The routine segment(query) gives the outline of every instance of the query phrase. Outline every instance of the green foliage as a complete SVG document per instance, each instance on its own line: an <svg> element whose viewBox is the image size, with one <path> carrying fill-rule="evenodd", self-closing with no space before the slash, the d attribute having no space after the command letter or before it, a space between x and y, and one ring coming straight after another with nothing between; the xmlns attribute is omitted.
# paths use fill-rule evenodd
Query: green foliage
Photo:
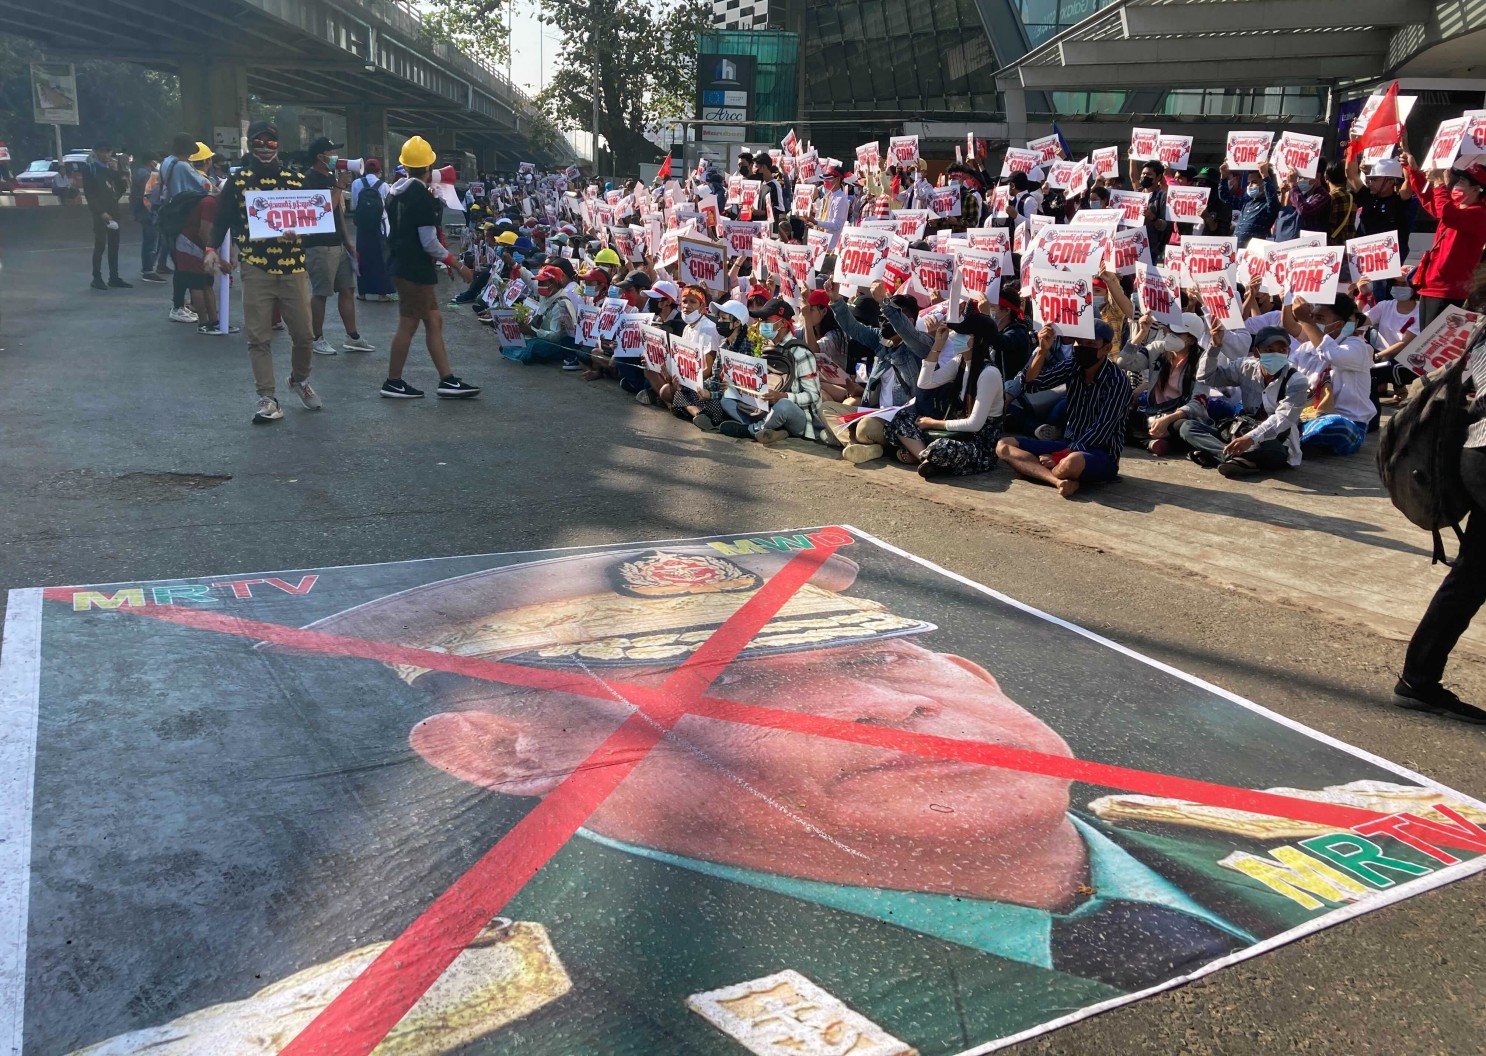
<svg viewBox="0 0 1486 1056"><path fill-rule="evenodd" d="M593 119L593 72L596 64L599 76L599 129L613 156L613 172L632 173L639 162L657 160L663 152L643 134L692 111L698 33L711 25L711 5L705 0L686 0L660 11L659 5L601 4L568 5L557 0L543 0L540 20L561 30L565 44L555 71L538 102L561 128L590 130Z"/></svg>
<svg viewBox="0 0 1486 1056"><path fill-rule="evenodd" d="M424 0L419 13L423 35L429 40L452 44L469 56L499 68L507 62L509 51L507 19L509 0Z"/></svg>
<svg viewBox="0 0 1486 1056"><path fill-rule="evenodd" d="M151 150L166 149L180 119L179 93L175 77L125 62L90 61L77 64L80 126L62 128L64 148L89 147L101 137L110 140L116 148L140 155ZM34 123L28 64L50 59L40 46L24 38L0 34L0 141L10 146L15 170L31 159L53 156L54 136L51 126Z"/></svg>

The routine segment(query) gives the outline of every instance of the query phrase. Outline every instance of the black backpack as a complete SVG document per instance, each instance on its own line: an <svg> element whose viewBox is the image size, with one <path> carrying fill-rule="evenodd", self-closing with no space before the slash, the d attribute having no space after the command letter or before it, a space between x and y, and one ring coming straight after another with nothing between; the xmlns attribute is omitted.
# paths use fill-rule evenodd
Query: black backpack
<svg viewBox="0 0 1486 1056"><path fill-rule="evenodd" d="M166 247L172 247L192 212L201 201L208 196L205 191L191 190L174 195L158 210L156 218L157 227L165 241Z"/></svg>
<svg viewBox="0 0 1486 1056"><path fill-rule="evenodd" d="M1471 355L1486 339L1486 321L1477 325L1465 352L1455 361L1416 382L1406 403L1381 427L1378 454L1379 473L1394 505L1415 525L1432 533L1434 543L1432 563L1454 564L1446 559L1440 530L1450 526L1461 539L1460 523L1472 508L1460 476L1460 456L1470 423L1481 416L1482 395L1467 404L1467 391L1470 381L1466 366Z"/></svg>
<svg viewBox="0 0 1486 1056"><path fill-rule="evenodd" d="M380 225L385 211L385 205L379 188L371 184L365 175L359 179L362 184L353 213L353 221L358 227Z"/></svg>

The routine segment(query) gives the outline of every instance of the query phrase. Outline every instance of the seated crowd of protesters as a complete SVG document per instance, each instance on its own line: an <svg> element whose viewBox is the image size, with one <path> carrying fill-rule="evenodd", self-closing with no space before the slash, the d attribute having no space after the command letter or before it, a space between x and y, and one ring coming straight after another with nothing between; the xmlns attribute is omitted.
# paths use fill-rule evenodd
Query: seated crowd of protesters
<svg viewBox="0 0 1486 1056"><path fill-rule="evenodd" d="M959 187L945 216L930 212L910 248L952 253L975 228L1075 222L1080 209L1106 207L1113 191L1137 188L1150 196L1144 219L1152 264L1179 238L1161 200L1170 187L1202 182L1213 192L1196 233L1283 242L1292 229L1323 233L1326 244L1393 228L1406 237L1421 206L1440 225L1433 250L1401 277L1373 282L1344 280L1333 301L1318 303L1240 285L1243 326L1225 326L1190 288L1183 292L1179 319L1161 324L1140 300L1134 278L1105 268L1096 275L1092 337L1068 337L1054 324L1040 324L1019 280L1021 259L1009 259L995 300L968 295L952 317L943 295L887 278L847 289L832 279L842 229L944 201L918 164L851 170L827 160L800 211L790 173L773 156L744 157L735 175L704 167L682 179L537 197L535 216L485 218L471 231L468 252L475 279L456 299L493 326L502 309L517 308L523 342L502 342L507 358L528 364L557 363L592 383L614 382L638 402L729 438L767 445L791 438L833 446L852 464L895 459L927 479L985 473L999 465L1068 497L1087 484L1116 481L1128 445L1161 457L1182 456L1231 478L1282 471L1313 455L1352 456L1378 424L1382 401L1396 399L1414 375L1399 356L1444 306L1463 304L1486 243L1486 155L1465 156L1448 170L1424 171L1405 153L1373 163L1365 178L1357 162L1321 162L1314 180L1292 171L1278 181L1266 163L1246 175L1205 167L1192 179L1155 161L1131 162L1128 179L1102 175L1077 194L1046 186L1042 165L998 182L976 157L950 167L939 182ZM647 214L685 235L711 241L728 220L761 220L753 254L731 251L726 273L710 287L683 282L679 261L644 236ZM700 370L686 378L585 327L605 310L634 314L701 354ZM725 352L764 360L769 386L749 400L724 370ZM811 274L769 274L763 243L811 248ZM757 191L739 201L739 176Z"/></svg>

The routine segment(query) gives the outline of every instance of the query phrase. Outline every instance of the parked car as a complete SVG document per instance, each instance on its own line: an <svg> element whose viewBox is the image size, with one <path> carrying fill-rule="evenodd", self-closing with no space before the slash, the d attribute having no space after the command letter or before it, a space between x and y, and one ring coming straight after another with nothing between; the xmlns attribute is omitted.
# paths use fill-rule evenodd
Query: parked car
<svg viewBox="0 0 1486 1056"><path fill-rule="evenodd" d="M16 175L17 188L25 191L48 192L54 190L55 177L62 169L61 163L53 159L39 159L31 161L24 170Z"/></svg>

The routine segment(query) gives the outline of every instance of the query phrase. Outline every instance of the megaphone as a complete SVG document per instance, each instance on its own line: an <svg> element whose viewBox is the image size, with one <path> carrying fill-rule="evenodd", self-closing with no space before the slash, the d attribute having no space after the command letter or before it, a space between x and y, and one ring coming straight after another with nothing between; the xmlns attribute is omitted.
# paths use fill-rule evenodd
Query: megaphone
<svg viewBox="0 0 1486 1056"><path fill-rule="evenodd" d="M457 176L456 170L452 165L441 168L437 168L432 171L431 191L447 208L459 211L464 209L456 194L455 183Z"/></svg>
<svg viewBox="0 0 1486 1056"><path fill-rule="evenodd" d="M336 160L336 169L339 171L345 171L354 176L359 176L363 173L364 167L364 159L349 159L341 158Z"/></svg>

